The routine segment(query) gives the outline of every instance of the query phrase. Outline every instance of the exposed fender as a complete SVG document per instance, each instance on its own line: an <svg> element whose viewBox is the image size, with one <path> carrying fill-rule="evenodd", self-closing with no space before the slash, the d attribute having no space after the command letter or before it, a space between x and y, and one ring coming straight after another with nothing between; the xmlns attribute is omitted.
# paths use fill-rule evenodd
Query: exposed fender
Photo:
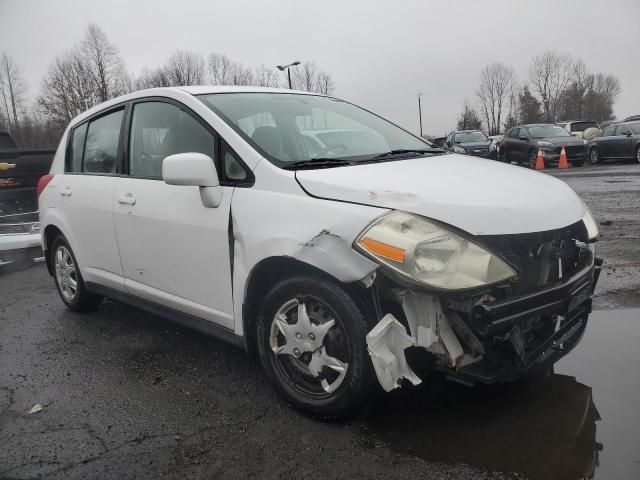
<svg viewBox="0 0 640 480"><path fill-rule="evenodd" d="M352 247L355 238L372 221L388 210L379 208L313 198L305 194L296 183L291 172L281 171L283 175L289 175L291 179L289 191L272 191L265 187L269 179L268 169L273 175L272 166L255 175L263 185L256 184L252 189L235 188L232 204L233 260L233 278L235 333L243 335L243 306L247 292L248 282L254 269L262 260L272 257L291 257L321 270L340 281L347 283L362 279L378 268L378 264L358 253Z"/></svg>

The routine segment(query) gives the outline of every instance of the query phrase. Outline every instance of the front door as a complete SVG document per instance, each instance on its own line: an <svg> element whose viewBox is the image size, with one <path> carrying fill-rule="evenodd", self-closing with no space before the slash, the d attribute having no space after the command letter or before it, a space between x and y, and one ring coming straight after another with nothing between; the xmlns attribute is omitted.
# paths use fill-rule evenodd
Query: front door
<svg viewBox="0 0 640 480"><path fill-rule="evenodd" d="M619 158L633 158L634 153L633 148L633 141L631 137L631 131L627 125L618 125L616 130L615 151L615 156Z"/></svg>
<svg viewBox="0 0 640 480"><path fill-rule="evenodd" d="M231 284L231 271L228 227L233 187L223 187L222 203L216 208L207 208L202 203L198 187L168 185L162 181L162 161L166 156L178 153L193 152L203 153L213 158L216 154L217 138L201 122L179 105L158 101L148 101L133 104L129 141L129 175L119 178L116 188L114 202L116 230L127 290L134 295L228 327L233 329L233 308Z"/></svg>

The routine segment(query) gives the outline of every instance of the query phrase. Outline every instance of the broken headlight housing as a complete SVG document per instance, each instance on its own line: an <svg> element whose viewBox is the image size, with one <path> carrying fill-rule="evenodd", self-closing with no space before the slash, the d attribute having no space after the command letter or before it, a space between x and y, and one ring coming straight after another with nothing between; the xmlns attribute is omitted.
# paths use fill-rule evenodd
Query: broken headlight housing
<svg viewBox="0 0 640 480"><path fill-rule="evenodd" d="M599 230L597 222L588 207L587 208L585 204L586 211L582 219L588 234L588 241L593 242L597 241L599 237Z"/></svg>
<svg viewBox="0 0 640 480"><path fill-rule="evenodd" d="M394 211L375 220L358 238L355 243L359 249L393 271L415 282L438 289L455 290L468 289L504 281L515 276L516 272L504 261L481 246L438 223L402 211Z"/></svg>

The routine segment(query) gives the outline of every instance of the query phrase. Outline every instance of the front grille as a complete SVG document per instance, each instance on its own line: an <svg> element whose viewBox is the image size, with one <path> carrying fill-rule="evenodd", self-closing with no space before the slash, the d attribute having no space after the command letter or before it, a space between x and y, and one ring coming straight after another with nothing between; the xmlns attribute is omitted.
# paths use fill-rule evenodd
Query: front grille
<svg viewBox="0 0 640 480"><path fill-rule="evenodd" d="M586 242L587 234L583 222L578 222L572 225L562 229L534 233L485 236L480 237L488 247L498 254L511 265L518 274L518 279L512 286L512 294L518 295L531 292L568 278L583 267L584 259L582 250L577 246L575 240Z"/></svg>
<svg viewBox="0 0 640 480"><path fill-rule="evenodd" d="M0 223L0 235L26 234L34 233L38 233L39 231L37 222L30 223L20 223L6 224Z"/></svg>
<svg viewBox="0 0 640 480"><path fill-rule="evenodd" d="M488 152L488 148L486 147L482 147L480 148L475 148L469 149L468 148L467 153L471 155L480 156L486 155Z"/></svg>
<svg viewBox="0 0 640 480"><path fill-rule="evenodd" d="M573 145L571 146L566 146L565 149L567 157L570 158L581 156L586 156L586 147L583 145ZM560 155L562 147L558 147L554 150Z"/></svg>

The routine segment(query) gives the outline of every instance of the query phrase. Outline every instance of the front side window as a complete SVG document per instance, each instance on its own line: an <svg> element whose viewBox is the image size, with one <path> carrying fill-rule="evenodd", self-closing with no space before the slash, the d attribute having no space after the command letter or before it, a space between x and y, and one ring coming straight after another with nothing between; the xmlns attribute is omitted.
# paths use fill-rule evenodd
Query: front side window
<svg viewBox="0 0 640 480"><path fill-rule="evenodd" d="M86 143L84 151L84 172L91 173L116 173L117 156L120 133L124 110L122 109L101 117L90 122L87 130L86 139Z"/></svg>
<svg viewBox="0 0 640 480"><path fill-rule="evenodd" d="M145 102L134 105L131 126L129 156L131 176L158 179L162 179L162 162L167 156L179 153L195 152L207 155L213 159L215 155L215 137L190 114L172 104L161 102Z"/></svg>
<svg viewBox="0 0 640 480"><path fill-rule="evenodd" d="M72 130L71 149L67 158L67 165L66 172L82 172L82 159L87 130L87 124L85 123Z"/></svg>
<svg viewBox="0 0 640 480"><path fill-rule="evenodd" d="M328 97L312 95L269 93L224 93L198 96L202 101L236 129L245 139L251 143L273 163L286 168L288 164L306 162L315 159L345 159L356 162L368 160L375 156L399 150L428 151L435 147L385 120L365 110L343 101Z"/></svg>
<svg viewBox="0 0 640 480"><path fill-rule="evenodd" d="M630 127L630 128L635 135L639 135L640 133L640 123L634 123L629 125Z"/></svg>
<svg viewBox="0 0 640 480"><path fill-rule="evenodd" d="M624 136L630 134L630 130L629 129L626 125L619 125L617 129L617 136Z"/></svg>
<svg viewBox="0 0 640 480"><path fill-rule="evenodd" d="M530 135L534 138L540 139L541 138L564 137L569 137L572 135L563 128L556 125L540 125L536 126L532 126L528 127Z"/></svg>

